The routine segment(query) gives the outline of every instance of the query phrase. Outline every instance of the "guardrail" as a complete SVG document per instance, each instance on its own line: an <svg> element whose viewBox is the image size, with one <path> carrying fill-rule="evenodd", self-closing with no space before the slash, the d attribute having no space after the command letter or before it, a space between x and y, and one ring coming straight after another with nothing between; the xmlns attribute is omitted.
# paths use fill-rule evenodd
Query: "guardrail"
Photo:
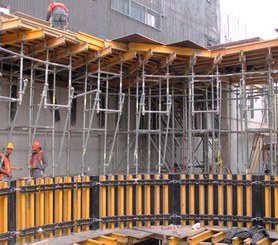
<svg viewBox="0 0 278 245"><path fill-rule="evenodd" d="M263 225L267 230L278 230L278 176L238 175L187 175L183 174L161 175L142 174L138 175L81 176L38 179L18 180L9 182L0 182L0 244L32 242L36 239L42 239L48 237L67 235L74 232L99 229L149 226L154 225L192 225L199 221L203 225L215 225L231 227L249 227L255 224Z"/></svg>

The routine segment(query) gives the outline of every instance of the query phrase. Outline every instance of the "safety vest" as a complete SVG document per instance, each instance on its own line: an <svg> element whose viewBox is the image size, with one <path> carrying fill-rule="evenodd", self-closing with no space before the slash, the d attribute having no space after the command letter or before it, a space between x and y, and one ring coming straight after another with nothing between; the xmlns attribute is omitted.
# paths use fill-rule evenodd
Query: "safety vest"
<svg viewBox="0 0 278 245"><path fill-rule="evenodd" d="M12 166L9 158L2 153L0 153L0 159L2 156L2 158L4 157L3 163L1 167L3 169L11 174L12 174ZM6 174L0 173L0 179L7 176Z"/></svg>
<svg viewBox="0 0 278 245"><path fill-rule="evenodd" d="M38 167L37 164L43 164L43 151L39 151L38 153L33 153L31 158L30 163L31 168L33 168L33 169Z"/></svg>

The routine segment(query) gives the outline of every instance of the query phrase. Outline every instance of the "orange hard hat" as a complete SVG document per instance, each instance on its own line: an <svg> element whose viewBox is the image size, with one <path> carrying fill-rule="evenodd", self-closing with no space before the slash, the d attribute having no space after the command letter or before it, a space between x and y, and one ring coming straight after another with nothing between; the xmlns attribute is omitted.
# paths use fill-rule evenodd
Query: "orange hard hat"
<svg viewBox="0 0 278 245"><path fill-rule="evenodd" d="M34 141L32 145L32 149L33 151L37 149L37 148L41 148L40 142L36 141Z"/></svg>

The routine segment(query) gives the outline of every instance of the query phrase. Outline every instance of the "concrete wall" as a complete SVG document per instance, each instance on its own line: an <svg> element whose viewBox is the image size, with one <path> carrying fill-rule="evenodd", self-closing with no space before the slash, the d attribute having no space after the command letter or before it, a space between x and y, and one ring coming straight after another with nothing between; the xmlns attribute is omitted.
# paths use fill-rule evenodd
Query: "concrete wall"
<svg viewBox="0 0 278 245"><path fill-rule="evenodd" d="M219 43L220 39L219 10L219 0L163 0L158 1L140 0L136 1L154 10L161 15L161 29L156 29L150 26L140 22L117 11L112 9L111 0L84 0L80 1L72 0L60 0L68 6L70 15L69 25L69 29L77 31L82 31L103 39L113 39L135 33L139 33L148 37L167 44L189 39L190 40L204 46ZM12 11L19 11L45 20L47 7L51 0L10 0Z"/></svg>

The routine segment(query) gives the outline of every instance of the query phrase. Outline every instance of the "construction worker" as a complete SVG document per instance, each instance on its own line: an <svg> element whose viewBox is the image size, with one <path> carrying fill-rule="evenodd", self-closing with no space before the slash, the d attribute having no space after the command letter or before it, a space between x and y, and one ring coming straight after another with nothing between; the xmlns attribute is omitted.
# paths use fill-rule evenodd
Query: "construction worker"
<svg viewBox="0 0 278 245"><path fill-rule="evenodd" d="M45 170L48 165L46 156L45 155L41 148L40 142L36 141L32 143L32 150L33 152L31 157L30 164L31 169L30 171L31 177L37 178L41 178L44 177L45 173Z"/></svg>
<svg viewBox="0 0 278 245"><path fill-rule="evenodd" d="M14 147L13 143L8 143L6 147L4 148L3 149L5 153L0 153L0 180L9 180L12 176L12 170L22 170L22 168L20 167L13 167L12 165L9 157L12 152L14 148Z"/></svg>
<svg viewBox="0 0 278 245"><path fill-rule="evenodd" d="M54 3L49 4L47 11L47 15L46 20L51 22L51 26L58 29L63 30L65 30L67 26L68 22L68 10L65 4L56 2L52 2Z"/></svg>

